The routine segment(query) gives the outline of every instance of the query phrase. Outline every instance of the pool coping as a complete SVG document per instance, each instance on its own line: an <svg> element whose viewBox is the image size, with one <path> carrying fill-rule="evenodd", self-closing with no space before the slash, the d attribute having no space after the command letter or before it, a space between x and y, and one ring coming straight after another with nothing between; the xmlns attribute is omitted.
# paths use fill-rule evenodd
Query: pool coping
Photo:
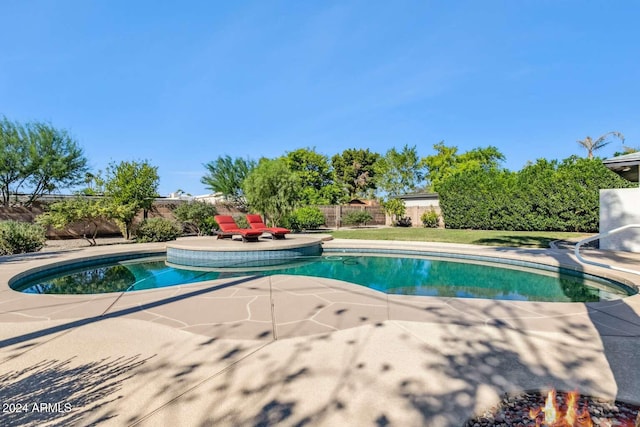
<svg viewBox="0 0 640 427"><path fill-rule="evenodd" d="M473 331L466 339L471 340L481 333L496 334L495 341L508 334L530 340L529 345L544 347L543 339L574 341L573 334L568 334L562 324L572 324L593 341L590 345L604 345L604 350L592 350L606 359L607 368L601 358L583 365L593 364L602 378L581 385L582 391L640 403L640 380L630 371L628 380L614 375L623 366L634 362L625 355L640 353L640 297L635 295L617 302L581 303L542 303L425 297L424 307L415 303L415 297L387 296L382 301L373 293L362 291L362 287L329 280L293 280L289 277L277 277L268 286L278 290L275 309L286 309L280 315L301 310L303 299L343 295L331 305L345 328L337 328L327 320L331 312L316 313L316 322L295 323L295 319L285 319L277 325L282 333L276 340L269 336L256 340L229 332L211 348L223 342L254 346L257 355L265 353L264 346L286 353L299 345L333 337L358 337L364 332L399 347L406 338L411 343L445 342L440 333L449 330L462 337ZM188 333L188 337L206 336L206 332L187 328L160 313L155 302L171 295L171 304L189 304L210 299L217 292L229 292L228 286L242 287L247 295L237 297L258 300L263 296L248 294L268 282L253 278L244 283L222 280L217 283L184 286L175 291L155 290L134 292L142 299L124 304L125 297L103 294L88 298L81 295L44 296L20 294L8 288L8 279L30 268L43 268L54 263L68 263L83 257L98 257L110 253L163 253L164 243L89 248L78 250L31 254L0 258L0 321L7 331L3 336L4 351L18 352L21 356L10 360L17 366L28 362L30 354L64 343L66 348L56 352L74 351L80 358L91 359L93 352L69 337L95 327L107 328L125 325L132 330L131 336L119 340L139 340L153 342L166 334ZM441 251L452 253L579 267L570 251L558 249L530 249L397 241L361 241L337 239L324 242L325 248L379 249ZM44 342L38 334L28 335L10 331L41 330L44 326L70 321L69 335L56 336ZM432 425L456 425L452 420L472 415L474 408L464 407L443 411L429 419ZM635 255L586 250L587 256L620 261L630 266L640 258ZM172 413L183 413L177 407L160 405L140 418L152 424ZM612 273L599 267L587 266L583 271L599 275L613 276L638 285L639 277L624 273ZM383 350L384 346L363 352L359 357L371 361L379 360L394 347ZM250 368L257 360L245 358L228 362L247 369L247 381L257 381ZM509 386L524 389L538 387L542 378L520 379ZM334 343L329 353L310 356L323 358L331 365L332 355L349 349ZM495 399L495 390L477 395L476 409ZM397 355L411 367L411 360L429 356L418 351ZM402 421L408 412L407 407L400 412L390 410L387 417ZM434 388L443 393L457 385L443 383ZM148 304L150 308L131 314L129 307ZM315 394L305 387L317 388L315 379L297 392ZM415 372L415 378L441 375L428 370L422 373ZM368 414L349 413L364 423L369 422ZM32 350L16 350L29 342L39 342ZM102 343L104 353L117 352L109 343ZM309 287L307 293L291 291L300 284ZM370 318L366 321L358 321L356 308ZM147 326L141 336L135 333L138 324ZM207 407L208 400L202 396L195 404ZM312 405L311 401L301 398L299 405ZM636 350L611 352L612 347ZM389 393L381 390L375 395L384 398ZM323 322L334 328L330 331L321 327ZM521 349L521 359L532 350ZM354 318L345 322L345 311ZM265 304L264 319L268 319L269 313ZM265 320L261 327L268 329L270 324ZM125 314L112 317L114 310ZM166 401L179 400L179 394ZM297 331L291 332L291 325L296 325ZM172 355L161 353L169 361Z"/></svg>

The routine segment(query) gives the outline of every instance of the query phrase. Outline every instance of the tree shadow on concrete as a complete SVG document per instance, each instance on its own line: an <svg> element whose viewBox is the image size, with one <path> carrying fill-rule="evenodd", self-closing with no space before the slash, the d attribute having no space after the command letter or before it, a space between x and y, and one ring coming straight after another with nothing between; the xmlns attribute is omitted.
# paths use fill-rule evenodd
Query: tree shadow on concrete
<svg viewBox="0 0 640 427"><path fill-rule="evenodd" d="M45 423L54 426L81 425L86 423L85 418L104 405L113 404L123 397L118 394L123 382L150 359L137 355L132 357L106 358L94 362L78 364L72 359L62 360L46 359L20 370L13 370L0 375L0 401L3 405L2 424L9 426L39 426ZM118 415L111 412L93 424L105 422Z"/></svg>
<svg viewBox="0 0 640 427"><path fill-rule="evenodd" d="M544 341L513 319L521 315L517 306L505 303L477 309L467 306L467 317L460 319L453 310L443 310L437 325L406 323L391 321L340 332L298 338L284 358L275 341L197 389L198 396L209 396L211 403L203 412L196 425L288 425L295 426L318 425L335 425L337 420L384 426L401 425L459 426L482 406L498 400L503 393L527 389L555 387L561 390L583 389L601 391L597 376L581 376L576 374L590 369L597 358L597 350L589 347L583 352L567 356L566 347L589 339L589 332L582 324L566 321L561 328L562 336L557 334ZM510 318L509 323L496 321L489 327L490 319ZM255 370L255 376L245 370Z"/></svg>
<svg viewBox="0 0 640 427"><path fill-rule="evenodd" d="M434 309L418 305L407 305L403 308L417 312L416 322L403 321L391 315L383 322L338 332L295 338L284 347L274 340L247 355L242 344L219 352L223 336L208 337L201 342L201 352L211 352L222 364L220 370L182 394L170 404L177 408L194 400L202 401L205 407L188 421L193 425L288 425L297 426L334 424L338 420L382 426L399 425L458 426L478 412L497 402L503 394L529 389L554 387L562 391L577 389L595 395L607 395L611 391L607 369L610 369L620 397L621 390L631 390L636 379L621 368L624 362L632 363L634 345L626 338L634 332L614 335L608 325L616 329L603 315L626 319L631 325L640 324L634 311L623 302L615 304L586 304L593 325L586 324L557 310L557 318L549 325L531 326L539 307L536 303L516 304L506 301L494 301L489 304L468 304L465 299L439 298ZM153 369L175 372L155 397L157 405L135 415L127 421L133 424L147 420L147 415L166 402L167 390L177 390L176 382L188 382L200 365L156 360ZM563 265L572 262L565 251L549 252ZM23 343L32 338L28 334L11 341L4 340L1 345ZM205 293L208 289L180 295L184 298ZM108 317L127 314L131 308L110 313ZM434 314L438 314L420 322L419 313ZM581 266L575 262L573 268L580 271ZM104 419L115 415L107 412Z"/></svg>
<svg viewBox="0 0 640 427"><path fill-rule="evenodd" d="M440 310L435 333L426 322L419 327L420 333L397 331L387 344L397 348L397 357L383 357L377 361L388 372L400 371L411 360L412 373L390 383L379 370L367 365L372 363L360 358L387 354L389 349L372 339L375 332L371 329L368 336L354 341L351 346L341 350L342 369L334 371L331 391L297 396L272 392L292 382L313 384L321 380L323 367L307 363L307 358L302 352L296 353L266 375L270 380L265 387L257 387L250 393L264 396L270 390L269 398L255 408L243 408L243 415L236 414L230 419L251 425L260 425L265 420L277 420L285 425L321 425L332 422L339 413L349 414L358 410L350 407L363 394L378 394L373 400L404 403L398 416L398 409L372 406L366 417L372 425L402 425L408 423L435 426L455 426L499 401L504 394L526 390L555 388L561 391L580 390L584 393L607 398L627 400L640 382L635 372L631 376L623 366L633 363L636 345L627 339L634 334L625 329L624 343L620 341L621 332L613 332L604 327L620 328L594 316L604 308L617 307L616 317L624 318L630 328L639 323L636 313L622 301L615 303L572 303L585 306L587 315L572 316L562 312L562 303L539 328L531 321L541 307L539 303L516 304L506 301L496 301L490 304L473 305L459 299L443 299L456 310ZM564 253L555 252L558 262L579 272L583 268ZM309 338L300 346L307 352L321 351L318 338ZM302 403L308 399L316 401L315 409L308 411ZM391 328L395 322L389 318L393 322L381 324L380 328ZM330 334L324 340L332 340L338 334ZM213 421L229 420L226 415ZM338 355L327 355L328 360ZM410 307L418 311L423 308Z"/></svg>

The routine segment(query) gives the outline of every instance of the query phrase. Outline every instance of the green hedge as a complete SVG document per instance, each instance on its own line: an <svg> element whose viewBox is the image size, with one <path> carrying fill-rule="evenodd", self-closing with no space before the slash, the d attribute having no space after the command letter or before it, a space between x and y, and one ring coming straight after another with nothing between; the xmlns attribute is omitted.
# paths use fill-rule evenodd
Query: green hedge
<svg viewBox="0 0 640 427"><path fill-rule="evenodd" d="M493 169L475 169L454 175L443 182L439 192L440 203L446 228L499 230L597 232L599 224L599 190L609 188L623 188L634 186L606 168L599 159L584 159L573 156L561 162L541 159L517 172Z"/></svg>
<svg viewBox="0 0 640 427"><path fill-rule="evenodd" d="M14 221L2 221L0 224L0 255L8 255L32 252L36 252L42 249L46 240L45 233L45 229L40 225Z"/></svg>

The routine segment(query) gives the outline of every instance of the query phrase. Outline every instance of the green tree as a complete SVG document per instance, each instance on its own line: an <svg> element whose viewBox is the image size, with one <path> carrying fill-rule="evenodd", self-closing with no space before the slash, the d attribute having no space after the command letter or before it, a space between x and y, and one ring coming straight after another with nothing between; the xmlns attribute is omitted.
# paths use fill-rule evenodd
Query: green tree
<svg viewBox="0 0 640 427"><path fill-rule="evenodd" d="M89 242L90 246L95 246L99 223L110 218L109 212L103 199L90 197L76 196L76 197L59 202L54 203L49 206L47 211L36 218L36 222L46 227L50 226L57 229L62 229L74 224L81 224L83 228L83 238Z"/></svg>
<svg viewBox="0 0 640 427"><path fill-rule="evenodd" d="M250 208L262 214L267 222L273 225L281 225L285 219L299 204L302 186L300 178L289 169L284 159L261 159L257 166L249 174L243 184L244 193Z"/></svg>
<svg viewBox="0 0 640 427"><path fill-rule="evenodd" d="M2 196L2 202L4 206L9 206L12 194L17 195L20 187L28 175L27 165L24 159L28 158L29 149L23 126L15 122L10 121L4 116L0 122L0 193Z"/></svg>
<svg viewBox="0 0 640 427"><path fill-rule="evenodd" d="M454 146L449 147L444 144L443 140L433 146L436 151L436 154L422 158L423 165L427 168L426 178L432 191L438 192L441 184L448 178L454 174L461 171L467 171L479 168L487 170L493 168L497 168L505 158L503 154L494 146L489 146L484 148L480 147L471 150L462 154L458 154L458 148Z"/></svg>
<svg viewBox="0 0 640 427"><path fill-rule="evenodd" d="M246 206L246 201L244 196L242 184L248 175L256 165L255 161L238 157L234 159L227 155L225 156L220 156L215 160L204 165L208 172L208 174L201 178L201 182L209 189L215 192L219 192L223 194L225 198L235 206L243 210Z"/></svg>
<svg viewBox="0 0 640 427"><path fill-rule="evenodd" d="M88 170L87 163L82 150L74 139L64 130L57 129L48 124L36 122L28 125L29 145L29 174L28 182L31 194L25 204L29 205L40 196L46 193L50 193L61 188L68 188L83 183Z"/></svg>
<svg viewBox="0 0 640 427"><path fill-rule="evenodd" d="M604 147L613 141L607 139L611 136L620 139L624 144L624 135L621 133L616 131L612 131L602 135L594 140L589 136L586 137L582 140L578 140L577 143L587 150L587 158L592 159L594 156L594 152Z"/></svg>
<svg viewBox="0 0 640 427"><path fill-rule="evenodd" d="M47 123L35 122L24 125L9 120L4 116L0 122L0 189L3 205L9 206L11 195L15 197L23 188L30 193L24 205L28 206L44 194L63 188L68 188L83 182L88 169L87 162L82 150L74 139L64 130L57 129Z"/></svg>
<svg viewBox="0 0 640 427"><path fill-rule="evenodd" d="M372 152L367 149L346 149L340 154L334 155L331 160L336 178L336 183L344 189L350 198L354 198L358 196L370 196L376 188L374 164L381 158L378 153Z"/></svg>
<svg viewBox="0 0 640 427"><path fill-rule="evenodd" d="M374 168L376 177L377 189L383 191L391 197L407 193L416 190L420 183L424 178L424 167L421 162L415 146L411 147L405 145L400 152L393 147L376 163Z"/></svg>
<svg viewBox="0 0 640 427"><path fill-rule="evenodd" d="M327 156L317 153L314 149L302 148L287 153L284 158L290 170L297 174L304 185L301 196L300 203L309 205L330 204L334 204L344 198L345 194L343 189L335 183L334 177L335 177Z"/></svg>
<svg viewBox="0 0 640 427"><path fill-rule="evenodd" d="M124 161L117 164L113 163L107 168L105 184L105 198L111 217L120 225L127 240L131 237L131 229L135 216L142 209L146 219L146 212L151 209L154 199L159 196L157 192L159 181L157 167L151 165L146 161L140 162Z"/></svg>

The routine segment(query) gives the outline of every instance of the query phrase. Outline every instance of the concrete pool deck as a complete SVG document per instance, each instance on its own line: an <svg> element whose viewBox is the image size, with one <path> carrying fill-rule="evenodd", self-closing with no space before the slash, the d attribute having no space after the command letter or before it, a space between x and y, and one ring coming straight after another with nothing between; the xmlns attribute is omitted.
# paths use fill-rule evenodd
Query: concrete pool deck
<svg viewBox="0 0 640 427"><path fill-rule="evenodd" d="M156 290L96 295L27 295L10 290L7 280L23 271L83 257L129 252L163 252L165 244L136 244L52 251L0 258L0 402L7 405L0 414L1 425L169 425L173 426L232 425L345 425L460 426L468 418L497 403L504 393L552 387L640 404L640 374L636 366L640 349L640 296L599 303L544 303L388 295L336 280L290 276L232 278ZM559 249L525 249L411 242L336 240L324 242L326 248L388 248L482 255L569 266L640 283L640 276L580 266L570 251ZM631 268L640 268L639 254L584 250L587 258Z"/></svg>

